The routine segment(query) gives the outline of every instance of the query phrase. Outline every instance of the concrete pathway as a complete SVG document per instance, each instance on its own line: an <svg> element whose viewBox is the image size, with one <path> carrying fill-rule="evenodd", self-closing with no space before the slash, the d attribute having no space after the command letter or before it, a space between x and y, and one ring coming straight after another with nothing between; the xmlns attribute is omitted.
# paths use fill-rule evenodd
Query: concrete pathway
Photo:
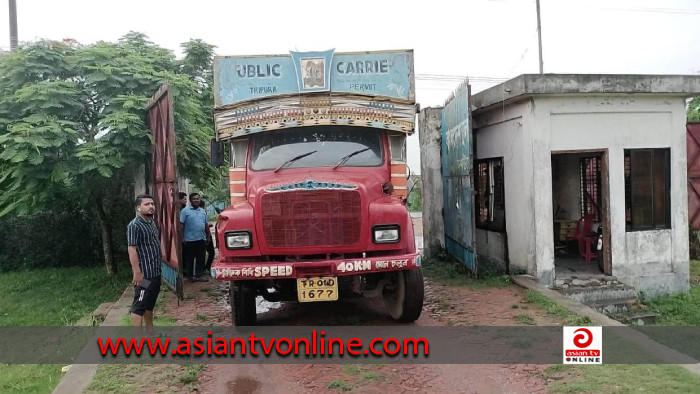
<svg viewBox="0 0 700 394"><path fill-rule="evenodd" d="M63 377L56 388L54 389L53 394L68 394L81 393L88 387L97 371L98 364L73 364ZM130 307L133 300L133 290L131 286L127 286L127 288L119 299L110 309L101 325L107 327L112 327L119 326L123 316L128 313Z"/></svg>

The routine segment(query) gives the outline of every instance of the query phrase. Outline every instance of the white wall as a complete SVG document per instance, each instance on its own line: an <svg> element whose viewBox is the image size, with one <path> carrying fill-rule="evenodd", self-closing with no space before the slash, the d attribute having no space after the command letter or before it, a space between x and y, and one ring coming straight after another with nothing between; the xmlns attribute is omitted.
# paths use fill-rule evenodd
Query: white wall
<svg viewBox="0 0 700 394"><path fill-rule="evenodd" d="M685 103L681 98L628 96L593 97L541 98L536 100L532 128L536 147L533 159L535 169L535 207L538 269L547 270L553 266L552 225L551 161L550 151L593 149L608 149L609 155L612 274L622 281L648 293L662 293L684 291L688 286L688 247ZM637 148L671 148L671 230L625 232L624 149Z"/></svg>
<svg viewBox="0 0 700 394"><path fill-rule="evenodd" d="M505 272L508 266L507 262L506 249L507 251L506 242L507 242L506 233L504 233L489 231L477 228L475 232L475 242L477 246L477 252L480 259L480 264L486 263L483 258L489 259L488 263L492 264L495 268L501 272ZM526 265L510 266L513 268L519 268L523 270L527 269ZM522 260L515 263L522 263Z"/></svg>
<svg viewBox="0 0 700 394"><path fill-rule="evenodd" d="M508 242L508 257L511 268L518 268L533 272L535 267L533 199L532 162L527 147L531 146L530 138L523 126L531 107L528 101L514 105L507 106L473 118L473 125L478 159L503 157L504 170L506 230ZM505 267L505 254L504 236L498 233L477 229L475 236L477 254L493 260Z"/></svg>
<svg viewBox="0 0 700 394"><path fill-rule="evenodd" d="M477 146L477 158L504 157L506 209L507 249L511 267L523 268L547 285L554 284L553 216L552 153L581 150L608 150L609 168L612 274L625 283L649 294L670 293L687 290L689 274L686 171L685 103L683 99L658 95L598 95L540 97L474 114L474 130ZM658 148L671 147L671 230L626 232L625 223L624 148ZM503 258L503 237L479 229L476 234L477 252L493 259ZM579 191L575 191L577 204Z"/></svg>

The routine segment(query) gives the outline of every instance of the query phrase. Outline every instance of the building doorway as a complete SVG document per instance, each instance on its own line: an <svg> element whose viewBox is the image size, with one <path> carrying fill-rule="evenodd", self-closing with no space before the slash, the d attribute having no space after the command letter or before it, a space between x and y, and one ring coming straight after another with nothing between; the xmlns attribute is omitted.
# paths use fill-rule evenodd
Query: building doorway
<svg viewBox="0 0 700 394"><path fill-rule="evenodd" d="M609 249L609 213L608 156L606 151L568 151L566 152L553 152L551 157L552 173L552 190L555 263L555 279L586 278L598 278L611 272ZM598 239L602 232L602 251L597 251Z"/></svg>

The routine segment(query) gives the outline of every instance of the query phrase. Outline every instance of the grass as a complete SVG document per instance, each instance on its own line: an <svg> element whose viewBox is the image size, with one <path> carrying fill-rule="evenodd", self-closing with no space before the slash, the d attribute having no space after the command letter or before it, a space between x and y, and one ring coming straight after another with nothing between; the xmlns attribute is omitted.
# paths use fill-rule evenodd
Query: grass
<svg viewBox="0 0 700 394"><path fill-rule="evenodd" d="M426 276L439 281L450 286L464 286L472 288L507 287L512 284L510 277L506 275L489 274L479 278L474 278L469 271L466 266L458 262L448 261L444 258L425 258L422 267Z"/></svg>
<svg viewBox="0 0 700 394"><path fill-rule="evenodd" d="M691 276L700 277L700 260L694 260L690 261L690 274Z"/></svg>
<svg viewBox="0 0 700 394"><path fill-rule="evenodd" d="M541 308L549 315L558 317L563 319L565 325L570 326L576 326L591 325L592 323L588 317L582 316L572 312L567 309L560 306L554 301L547 297L537 292L531 290L527 290L524 296L524 302L537 305Z"/></svg>
<svg viewBox="0 0 700 394"><path fill-rule="evenodd" d="M675 326L696 327L700 326L700 261L690 261L691 284L688 292L674 295L667 295L652 299L644 299L643 303L648 306L648 310L660 315L654 325L659 326ZM676 335L670 335L666 329L658 327L637 328L648 336L656 341L690 356L696 358L700 355L700 346L698 346L696 331L687 331L678 328L672 329Z"/></svg>
<svg viewBox="0 0 700 394"><path fill-rule="evenodd" d="M691 287L688 293L665 296L650 300L645 300L644 303L648 306L650 311L657 313L660 315L655 324L659 325L674 326L700 326L700 285L696 285Z"/></svg>
<svg viewBox="0 0 700 394"><path fill-rule="evenodd" d="M408 204L408 208L409 212L422 212L422 204Z"/></svg>
<svg viewBox="0 0 700 394"><path fill-rule="evenodd" d="M368 365L364 366L352 364L345 364L343 367L343 371L345 375L355 378L354 383L350 383L339 380L332 382L338 385L336 388L346 391L356 388L361 389L363 382L379 380L383 378L383 376L374 371L368 370L369 369L378 366L376 365ZM331 388L330 384L328 388Z"/></svg>
<svg viewBox="0 0 700 394"><path fill-rule="evenodd" d="M686 393L697 392L700 385L700 377L689 372L676 365L623 365L610 364L606 365L585 365L581 366L565 365L555 365L548 368L543 372L543 378L547 380L552 379L552 383L548 384L547 392L556 393L591 393L604 392L608 393L657 392L681 392Z"/></svg>
<svg viewBox="0 0 700 394"><path fill-rule="evenodd" d="M181 383L185 384L189 384L194 383L198 381L199 375L204 368L204 365L184 365L185 371L183 375L181 375L179 379Z"/></svg>
<svg viewBox="0 0 700 394"><path fill-rule="evenodd" d="M443 312L448 310L452 308L452 306L447 300L443 299L439 299L438 301L437 299L436 306L437 310Z"/></svg>
<svg viewBox="0 0 700 394"><path fill-rule="evenodd" d="M536 323L534 319L530 316L526 315L517 315L513 317L519 324L526 325L535 325Z"/></svg>
<svg viewBox="0 0 700 394"><path fill-rule="evenodd" d="M61 379L61 369L62 365L47 364L35 365L12 365L0 364L0 392L5 393L50 393L55 387Z"/></svg>
<svg viewBox="0 0 700 394"><path fill-rule="evenodd" d="M348 383L344 381L340 380L335 380L331 382L330 382L327 387L329 389L336 389L342 391L350 391L352 390L352 386L348 385Z"/></svg>
<svg viewBox="0 0 700 394"><path fill-rule="evenodd" d="M346 364L344 365L343 366L343 370L345 374L352 376L356 376L364 372L364 367L363 369L360 365L352 364Z"/></svg>
<svg viewBox="0 0 700 394"><path fill-rule="evenodd" d="M116 277L111 278L105 275L104 268L66 268L64 269L45 269L4 273L0 274L0 326L61 326L74 324L80 318L93 312L101 303L118 299L128 283L131 276L127 269L123 269Z"/></svg>
<svg viewBox="0 0 700 394"><path fill-rule="evenodd" d="M663 296L653 299L643 301L649 308L649 310L660 315L656 323L657 325L674 326L700 326L700 284L691 284L689 292L680 294ZM696 277L700 276L700 261L695 260L690 262L690 275Z"/></svg>
<svg viewBox="0 0 700 394"><path fill-rule="evenodd" d="M197 313L195 317L196 320L202 322L206 322L208 319L208 317L204 315Z"/></svg>
<svg viewBox="0 0 700 394"><path fill-rule="evenodd" d="M104 268L86 268L42 269L27 271L17 271L0 274L0 326L61 326L74 324L81 318L91 313L103 302L117 300L129 282L130 274L125 268L115 277L111 278L105 275ZM50 393L60 381L62 365L49 364L37 365L10 365L0 364L0 392Z"/></svg>
<svg viewBox="0 0 700 394"><path fill-rule="evenodd" d="M381 376L379 374L369 371L371 372L367 372L363 373L360 377L360 380L376 380L380 379Z"/></svg>
<svg viewBox="0 0 700 394"><path fill-rule="evenodd" d="M199 388L197 384L200 373L204 370L204 365L176 365L160 364L156 365L136 364L104 364L99 366L98 371L85 393L128 393L141 392L144 388L148 388L154 392L170 392L172 386L179 384L187 385L188 391L197 391Z"/></svg>

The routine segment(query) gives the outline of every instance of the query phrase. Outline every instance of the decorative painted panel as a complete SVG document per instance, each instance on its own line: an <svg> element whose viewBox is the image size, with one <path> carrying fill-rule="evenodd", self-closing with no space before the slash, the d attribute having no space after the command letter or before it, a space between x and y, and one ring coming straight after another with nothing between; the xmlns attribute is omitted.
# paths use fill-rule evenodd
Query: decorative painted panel
<svg viewBox="0 0 700 394"><path fill-rule="evenodd" d="M351 94L361 94L415 102L413 64L413 50L352 53L335 53L331 50L323 52L293 52L289 55L233 57L217 57L214 61L215 103L216 107L224 107L244 102L277 96L324 91Z"/></svg>

